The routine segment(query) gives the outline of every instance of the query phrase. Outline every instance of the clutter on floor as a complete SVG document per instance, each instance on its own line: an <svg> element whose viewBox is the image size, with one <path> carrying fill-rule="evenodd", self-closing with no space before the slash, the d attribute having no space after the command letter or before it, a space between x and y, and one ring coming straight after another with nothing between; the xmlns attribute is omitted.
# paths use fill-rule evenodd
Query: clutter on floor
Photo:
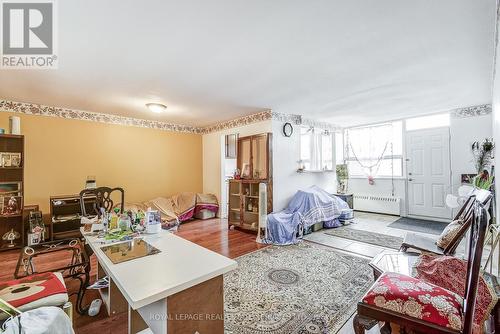
<svg viewBox="0 0 500 334"><path fill-rule="evenodd" d="M170 197L158 197L145 202L125 203L125 211L140 212L138 211L146 212L148 208L159 211L162 223L162 228L167 229L177 228L178 224L194 218L201 219L210 219L215 217L219 209L218 201L216 196L212 194L203 194L199 193L183 192Z"/></svg>

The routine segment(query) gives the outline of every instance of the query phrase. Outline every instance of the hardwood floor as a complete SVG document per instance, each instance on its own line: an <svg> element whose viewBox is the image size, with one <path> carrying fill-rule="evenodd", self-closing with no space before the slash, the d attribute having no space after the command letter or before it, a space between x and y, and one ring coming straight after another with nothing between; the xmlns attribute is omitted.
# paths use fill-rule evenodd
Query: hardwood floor
<svg viewBox="0 0 500 334"><path fill-rule="evenodd" d="M235 258L268 246L260 245L255 242L256 235L239 230L228 229L227 222L219 219L205 220L207 221L196 220L182 224L177 235L193 242L230 258ZM99 315L92 317L86 315L82 316L75 311L73 316L75 332L78 334L104 334L127 333L127 314L123 313L112 317L108 317L103 306ZM13 275L20 250L14 250L0 253L1 272L0 270L0 282L13 279ZM88 290L85 296L85 305L88 305L94 299L99 298L98 291ZM78 287L78 283L74 281L66 281L70 293L77 291ZM95 277L95 273L97 265L94 256L92 259L92 277ZM76 296L71 296L70 299L75 305ZM57 259L51 259L51 263L59 260Z"/></svg>
<svg viewBox="0 0 500 334"><path fill-rule="evenodd" d="M262 248L267 247L267 245L262 245L255 242L256 234L233 229L228 229L227 222L219 219L211 219L213 220L200 221L198 220L182 225L177 235L218 253L231 258L235 258Z"/></svg>

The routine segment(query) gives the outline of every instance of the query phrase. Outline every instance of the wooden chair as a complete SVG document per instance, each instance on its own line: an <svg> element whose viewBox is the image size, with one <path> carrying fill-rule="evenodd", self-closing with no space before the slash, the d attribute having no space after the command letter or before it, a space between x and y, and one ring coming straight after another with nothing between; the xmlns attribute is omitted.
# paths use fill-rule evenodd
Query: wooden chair
<svg viewBox="0 0 500 334"><path fill-rule="evenodd" d="M436 239L409 232L406 234L401 246L400 250L405 252L411 249L420 251L429 252L440 255L451 255L455 254L457 248L463 238L470 227L471 220L469 218L473 212L474 203L477 199L478 192L474 191L464 204L453 220L461 220L464 222L458 232L451 241L445 248L441 248L436 245ZM491 193L484 194L483 190L479 202L484 206L486 206L492 197Z"/></svg>
<svg viewBox="0 0 500 334"><path fill-rule="evenodd" d="M394 273L383 273L372 287L358 304L357 313L353 321L354 330L356 334L365 333L365 329L370 327L374 321L385 322L385 324L381 329L381 333L386 334L391 333L391 323L398 325L401 333L451 334L456 333L471 334L472 330L475 302L478 286L484 239L488 223L485 209L476 201L474 205L474 209L471 219L471 231L469 241L470 252L468 257L464 301L459 300L452 292L421 280ZM419 301L419 298L412 298L412 286L424 287L420 291L416 288L417 293L424 291L428 295L436 294L442 300L446 300L451 305L454 300L457 308L452 308L456 313L449 313L448 318L444 316L440 318L430 309L426 309L426 316L433 320L419 318L412 313L424 304L419 302L419 306L407 309L394 307L398 300L390 298L407 298L404 305L408 300L412 302ZM396 285L384 284L394 278L403 282ZM454 316L455 321L445 325L442 323L443 319L451 319L450 314ZM386 299L394 303L386 303ZM423 306L428 307L429 303Z"/></svg>
<svg viewBox="0 0 500 334"><path fill-rule="evenodd" d="M86 211L84 198L89 197L96 197L95 201L93 205L95 213L90 215L97 215L99 218L101 215L101 208L104 208L108 213L112 211L115 206L111 196L113 192L118 192L120 196L120 213L124 213L124 192L123 188L118 187L114 188L104 187L100 187L93 189L85 189L80 192L80 199L82 215L87 216L89 215Z"/></svg>

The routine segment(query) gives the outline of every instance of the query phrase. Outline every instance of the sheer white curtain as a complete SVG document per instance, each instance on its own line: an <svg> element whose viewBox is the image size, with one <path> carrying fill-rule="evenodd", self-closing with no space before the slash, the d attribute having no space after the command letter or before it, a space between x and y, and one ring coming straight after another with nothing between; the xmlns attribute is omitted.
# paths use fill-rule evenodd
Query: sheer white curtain
<svg viewBox="0 0 500 334"><path fill-rule="evenodd" d="M328 131L306 127L301 127L300 148L300 159L307 171L308 170L316 171L325 170L333 170L333 134Z"/></svg>
<svg viewBox="0 0 500 334"><path fill-rule="evenodd" d="M317 133L313 131L312 137L313 143L312 152L312 159L311 166L312 170L322 170L323 166L322 167L321 151L321 147L322 141L321 134Z"/></svg>
<svg viewBox="0 0 500 334"><path fill-rule="evenodd" d="M392 155L393 127L391 123L377 125L350 129L346 129L346 140L348 156L349 164L351 174L355 175L364 174L367 176L377 176L383 157Z"/></svg>

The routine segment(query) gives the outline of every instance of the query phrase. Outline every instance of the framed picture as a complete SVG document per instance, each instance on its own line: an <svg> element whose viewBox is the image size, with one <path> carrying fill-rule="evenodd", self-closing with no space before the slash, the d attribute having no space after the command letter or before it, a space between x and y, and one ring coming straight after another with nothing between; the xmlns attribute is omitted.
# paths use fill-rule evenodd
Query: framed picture
<svg viewBox="0 0 500 334"><path fill-rule="evenodd" d="M10 196L8 195L3 197L2 204L3 202L2 209L2 215L13 215L20 214L22 211L22 197L20 196Z"/></svg>
<svg viewBox="0 0 500 334"><path fill-rule="evenodd" d="M249 178L251 177L250 172L250 164L248 163L243 163L243 166L241 176L243 178Z"/></svg>
<svg viewBox="0 0 500 334"><path fill-rule="evenodd" d="M11 153L10 156L10 162L12 167L20 167L21 165L21 153Z"/></svg>
<svg viewBox="0 0 500 334"><path fill-rule="evenodd" d="M39 244L41 241L41 233L28 233L28 246L31 246Z"/></svg>
<svg viewBox="0 0 500 334"><path fill-rule="evenodd" d="M11 167L11 153L3 152L1 152L0 155L0 165L3 167Z"/></svg>
<svg viewBox="0 0 500 334"><path fill-rule="evenodd" d="M0 197L2 197L8 195L13 195L18 196L22 189L22 183L20 182L0 182Z"/></svg>

